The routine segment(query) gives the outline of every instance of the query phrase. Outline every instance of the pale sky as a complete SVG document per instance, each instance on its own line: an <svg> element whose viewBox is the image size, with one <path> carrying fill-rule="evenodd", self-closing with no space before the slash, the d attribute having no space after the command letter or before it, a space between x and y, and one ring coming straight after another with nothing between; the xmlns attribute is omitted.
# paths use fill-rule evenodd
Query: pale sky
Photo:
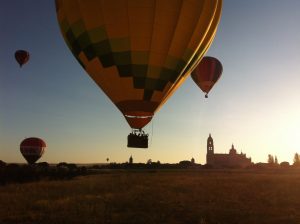
<svg viewBox="0 0 300 224"><path fill-rule="evenodd" d="M64 42L57 23L54 1L14 0L1 0L0 18L0 160L8 162L25 162L19 150L19 144L24 138L33 136L43 138L47 145L46 152L40 160L55 163L62 161L80 163L105 163L107 157L113 162L124 162L132 155L135 162L145 162L149 159L166 163L174 163L194 157L197 163L205 163L207 136L211 133L215 143L215 152L220 153L229 152L232 142L239 153L241 150L255 162L266 162L268 154L277 155L279 162L286 161L291 163L295 152L300 152L300 24L300 0L254 0L250 1L224 0L221 20L215 40L206 55L218 58L223 65L223 75L206 99L201 91L190 78L184 83L155 116L152 122L145 129L150 134L149 149L126 148L127 136L131 130L121 113L85 72L75 59ZM20 69L13 57L16 49L27 49L31 54L30 62Z"/></svg>

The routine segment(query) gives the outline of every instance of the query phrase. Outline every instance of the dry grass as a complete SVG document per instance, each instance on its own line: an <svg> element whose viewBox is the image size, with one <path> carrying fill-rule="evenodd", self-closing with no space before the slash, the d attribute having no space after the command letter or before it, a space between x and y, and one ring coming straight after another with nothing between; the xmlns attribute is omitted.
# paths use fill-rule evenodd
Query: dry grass
<svg viewBox="0 0 300 224"><path fill-rule="evenodd" d="M87 223L183 223L203 224L214 223L250 223L267 223L300 223L300 172L295 170L287 171L243 171L227 170L220 171L204 170L145 171L110 171L97 175L82 177L68 181L49 181L0 187L0 224L20 223L24 224L31 223L55 224L78 223L82 224Z"/></svg>

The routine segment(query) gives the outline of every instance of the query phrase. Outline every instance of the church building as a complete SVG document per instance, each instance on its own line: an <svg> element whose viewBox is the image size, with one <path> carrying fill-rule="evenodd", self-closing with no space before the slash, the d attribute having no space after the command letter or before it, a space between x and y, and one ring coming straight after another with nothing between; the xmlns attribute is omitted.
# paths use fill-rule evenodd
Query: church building
<svg viewBox="0 0 300 224"><path fill-rule="evenodd" d="M218 154L214 153L214 146L213 139L209 133L209 136L207 140L207 150L206 161L207 165L210 165L214 167L239 167L243 168L248 166L251 165L251 158L247 158L246 155L241 152L239 155L233 145L233 143L231 149L229 150L229 154Z"/></svg>

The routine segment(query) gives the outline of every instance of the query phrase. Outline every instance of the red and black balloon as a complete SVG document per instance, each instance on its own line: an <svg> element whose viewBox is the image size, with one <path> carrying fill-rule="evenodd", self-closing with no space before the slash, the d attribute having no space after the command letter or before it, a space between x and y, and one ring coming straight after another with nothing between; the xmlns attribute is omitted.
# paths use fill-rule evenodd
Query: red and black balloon
<svg viewBox="0 0 300 224"><path fill-rule="evenodd" d="M205 97L207 98L209 92L221 76L223 69L221 62L217 59L213 57L205 56L194 70L191 75L192 78L202 91L206 93Z"/></svg>
<svg viewBox="0 0 300 224"><path fill-rule="evenodd" d="M18 63L19 63L20 67L29 61L30 56L28 51L22 50L17 50L15 53L15 58Z"/></svg>
<svg viewBox="0 0 300 224"><path fill-rule="evenodd" d="M30 137L23 140L20 145L20 150L23 156L29 164L33 164L42 156L44 152L46 147L46 143L42 139L34 137Z"/></svg>

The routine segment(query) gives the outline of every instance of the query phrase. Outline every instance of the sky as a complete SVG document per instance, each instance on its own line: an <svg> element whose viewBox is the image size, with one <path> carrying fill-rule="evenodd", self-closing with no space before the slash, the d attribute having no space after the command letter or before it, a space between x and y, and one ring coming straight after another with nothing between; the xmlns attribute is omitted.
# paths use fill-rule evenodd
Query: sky
<svg viewBox="0 0 300 224"><path fill-rule="evenodd" d="M268 153L277 156L279 162L286 161L292 163L294 154L300 150L300 0L254 0L248 1L224 0L221 19L216 37L207 54L217 58L223 63L223 75L205 100L203 93L189 77L155 116L152 121L144 130L150 134L148 149L127 148L127 136L131 130L121 113L85 72L75 59L67 47L61 35L56 17L54 1L50 0L39 1L35 0L0 0L1 5L0 12L0 161L21 163L25 162L19 150L20 143L24 138L34 136L44 139L47 145L46 152L39 161L46 161L50 163L66 162L83 163L104 163L108 157L111 162L125 162L132 155L134 162L145 162L150 159L164 163L176 163L182 160L189 160L193 157L197 163L205 164L207 138L210 132L213 138L216 153L227 153L233 143L238 152L246 153L255 162L267 162ZM27 49L31 55L30 61L20 69L14 58L14 52L18 49Z"/></svg>

